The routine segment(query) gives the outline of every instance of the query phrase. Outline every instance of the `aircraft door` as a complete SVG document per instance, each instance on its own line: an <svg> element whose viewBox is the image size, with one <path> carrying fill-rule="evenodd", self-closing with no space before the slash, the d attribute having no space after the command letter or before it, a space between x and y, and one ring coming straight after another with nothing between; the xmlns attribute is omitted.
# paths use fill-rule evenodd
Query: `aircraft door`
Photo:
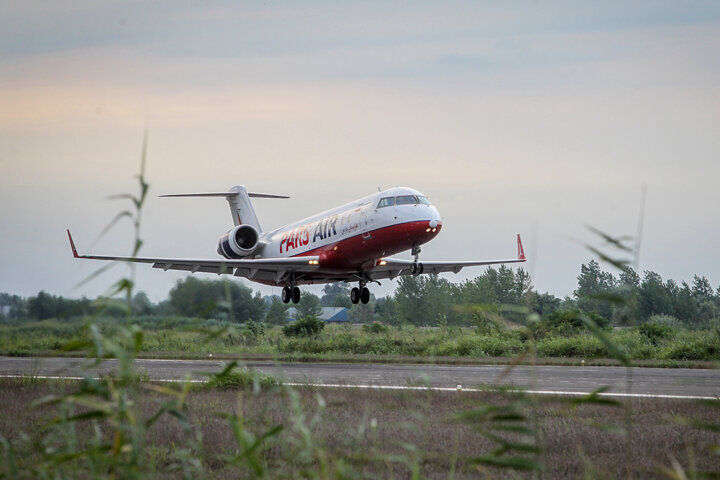
<svg viewBox="0 0 720 480"><path fill-rule="evenodd" d="M368 209L363 209L360 213L360 221L359 219L360 226L360 230L362 233L363 239L367 240L371 238L370 232L372 229L369 224L372 219L372 215L368 215ZM371 217L369 222L368 217Z"/></svg>

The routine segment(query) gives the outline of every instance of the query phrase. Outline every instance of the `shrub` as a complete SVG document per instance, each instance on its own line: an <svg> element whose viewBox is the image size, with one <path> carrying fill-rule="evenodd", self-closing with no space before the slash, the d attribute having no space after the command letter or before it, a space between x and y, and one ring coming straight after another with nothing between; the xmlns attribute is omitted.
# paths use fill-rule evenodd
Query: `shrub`
<svg viewBox="0 0 720 480"><path fill-rule="evenodd" d="M669 338L677 332L677 322L673 317L654 315L648 321L642 324L638 328L639 332L647 337L653 344L657 345L659 339Z"/></svg>
<svg viewBox="0 0 720 480"><path fill-rule="evenodd" d="M305 337L307 338L293 338L279 345L278 346L278 350L282 353L295 354L299 353L304 354L310 354L314 355L319 354L323 354L328 352L326 345L314 338Z"/></svg>
<svg viewBox="0 0 720 480"><path fill-rule="evenodd" d="M446 356L497 357L514 356L523 350L522 342L518 339L486 335L481 336L477 335L473 335L454 339L449 339L437 345L430 348L430 352L435 355Z"/></svg>
<svg viewBox="0 0 720 480"><path fill-rule="evenodd" d="M433 350L433 355L444 356L454 356L458 355L458 346L457 341L453 340L448 340L443 342L436 346Z"/></svg>
<svg viewBox="0 0 720 480"><path fill-rule="evenodd" d="M256 385L263 387L270 387L280 385L278 379L270 375L244 369L235 368L220 375L212 376L208 382L203 387L208 389L217 388L229 389L234 388L252 387Z"/></svg>
<svg viewBox="0 0 720 480"><path fill-rule="evenodd" d="M673 360L717 360L720 355L720 337L716 334L709 332L693 332L693 334L687 334L673 340L661 353L661 358Z"/></svg>
<svg viewBox="0 0 720 480"><path fill-rule="evenodd" d="M283 326L282 331L285 336L306 337L316 336L325 327L325 323L321 320L314 316L308 316Z"/></svg>
<svg viewBox="0 0 720 480"><path fill-rule="evenodd" d="M265 328L263 324L250 320L245 323L246 334L252 337L261 337L265 335Z"/></svg>
<svg viewBox="0 0 720 480"><path fill-rule="evenodd" d="M389 329L386 325L378 322L374 322L370 324L364 324L362 327L365 332L374 334L387 333Z"/></svg>
<svg viewBox="0 0 720 480"><path fill-rule="evenodd" d="M554 312L542 319L537 327L538 336L542 336L551 333L555 333L563 335L572 335L586 329L583 319L583 315L593 321L601 328L606 330L610 329L610 324L605 318L593 312L588 312L584 313L578 310L565 310Z"/></svg>
<svg viewBox="0 0 720 480"><path fill-rule="evenodd" d="M580 357L591 358L606 357L608 353L605 347L600 340L593 336L587 335L580 335L571 337L552 337L540 340L537 345L538 356L547 357Z"/></svg>

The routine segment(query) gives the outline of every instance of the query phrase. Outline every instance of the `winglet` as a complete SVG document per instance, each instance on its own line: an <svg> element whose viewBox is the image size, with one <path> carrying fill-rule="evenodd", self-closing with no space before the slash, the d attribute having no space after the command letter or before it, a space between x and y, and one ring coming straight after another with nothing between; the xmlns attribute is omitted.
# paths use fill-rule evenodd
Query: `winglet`
<svg viewBox="0 0 720 480"><path fill-rule="evenodd" d="M71 248L73 255L74 258L79 258L73 239L69 230L70 229L67 229L67 233L68 235Z"/></svg>
<svg viewBox="0 0 720 480"><path fill-rule="evenodd" d="M521 240L520 234L517 234L517 238L518 256L518 260L522 260L525 261L526 259L524 251Z"/></svg>

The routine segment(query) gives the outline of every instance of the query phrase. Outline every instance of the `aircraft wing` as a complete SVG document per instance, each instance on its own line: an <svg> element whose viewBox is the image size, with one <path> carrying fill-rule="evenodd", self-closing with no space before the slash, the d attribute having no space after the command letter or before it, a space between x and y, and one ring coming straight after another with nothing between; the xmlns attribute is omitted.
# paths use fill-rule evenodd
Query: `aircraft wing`
<svg viewBox="0 0 720 480"><path fill-rule="evenodd" d="M520 237L520 235L517 235L517 242L518 254L517 258L511 259L468 261L419 261L416 272L415 262L410 260L391 258L384 258L378 261L375 267L369 273L373 279L388 278L393 278L400 275L409 275L418 273L431 274L446 272L452 272L457 273L465 267L525 262L526 260Z"/></svg>
<svg viewBox="0 0 720 480"><path fill-rule="evenodd" d="M230 274L250 278L259 277L272 279L279 282L288 274L292 272L308 272L316 270L319 266L319 256L309 256L286 258L241 259L237 260L227 259L160 258L90 255L79 255L69 230L68 235L72 252L75 258L152 264L153 268L160 268L164 270L177 270L194 272L203 272L221 274Z"/></svg>

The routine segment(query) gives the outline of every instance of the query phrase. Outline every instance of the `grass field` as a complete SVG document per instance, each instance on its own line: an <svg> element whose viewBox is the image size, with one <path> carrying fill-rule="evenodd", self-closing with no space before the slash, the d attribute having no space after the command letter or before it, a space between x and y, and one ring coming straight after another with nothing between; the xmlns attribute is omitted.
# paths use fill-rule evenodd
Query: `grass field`
<svg viewBox="0 0 720 480"><path fill-rule="evenodd" d="M147 431L147 446L140 459L149 472L169 472L168 467L177 464L178 449L185 448L196 459L195 474L210 478L253 477L251 468L230 461L240 448L225 414L240 411L244 430L258 434L281 424L284 430L264 443L259 451L265 474L271 478L296 478L303 471L316 478L409 478L415 470L419 478L476 478L480 472L495 477L510 473L475 464L471 459L481 457L496 447L487 437L479 433L480 425L457 421L457 415L487 405L501 406L516 403L516 395L496 393L397 392L299 388L291 392L279 387L254 391L250 388L216 388L191 390L184 407L191 429L172 416L164 416ZM664 400L633 400L620 406L596 404L575 406L566 399L537 398L518 409L532 416L539 429L542 446L537 456L544 478L605 478L666 478L663 469L671 468L674 462L686 468L720 471L720 458L704 448L718 441L716 433L699 430L676 419L684 417L703 422L717 421L718 407L695 402ZM31 447L24 451L22 445L40 441L48 432L40 427L58 414L59 406L33 407L37 399L77 387L71 382L48 382L29 379L0 381L0 433L26 455L22 461L32 464L43 460ZM148 418L156 411L160 395L139 387L131 396L138 416ZM78 424L78 438L89 437L105 428L103 422ZM316 475L324 463L325 475ZM8 475L7 463L0 470ZM30 436L22 441L25 431Z"/></svg>
<svg viewBox="0 0 720 480"><path fill-rule="evenodd" d="M457 363L484 362L515 357L530 347L525 331L506 328L488 332L469 327L448 327L426 328L411 326L396 327L390 326L374 333L367 328L349 325L329 325L317 336L303 338L283 336L280 327L263 326L260 331L249 329L241 325L212 321L199 322L193 319L145 317L131 320L107 318L96 322L104 332L110 334L127 324L137 324L144 330L143 353L148 356L194 358L209 354L231 356L301 360L342 360L369 361L373 359ZM680 330L668 337L650 337L634 327L609 331L610 340L638 365L661 366L704 366L720 359L720 333L716 330ZM0 325L0 354L9 355L63 354L66 344L84 335L84 320L77 319L66 321L51 320ZM534 340L537 358L544 363L577 363L582 359L594 364L611 364L606 346L600 339L587 332L577 331L569 334L547 333Z"/></svg>

